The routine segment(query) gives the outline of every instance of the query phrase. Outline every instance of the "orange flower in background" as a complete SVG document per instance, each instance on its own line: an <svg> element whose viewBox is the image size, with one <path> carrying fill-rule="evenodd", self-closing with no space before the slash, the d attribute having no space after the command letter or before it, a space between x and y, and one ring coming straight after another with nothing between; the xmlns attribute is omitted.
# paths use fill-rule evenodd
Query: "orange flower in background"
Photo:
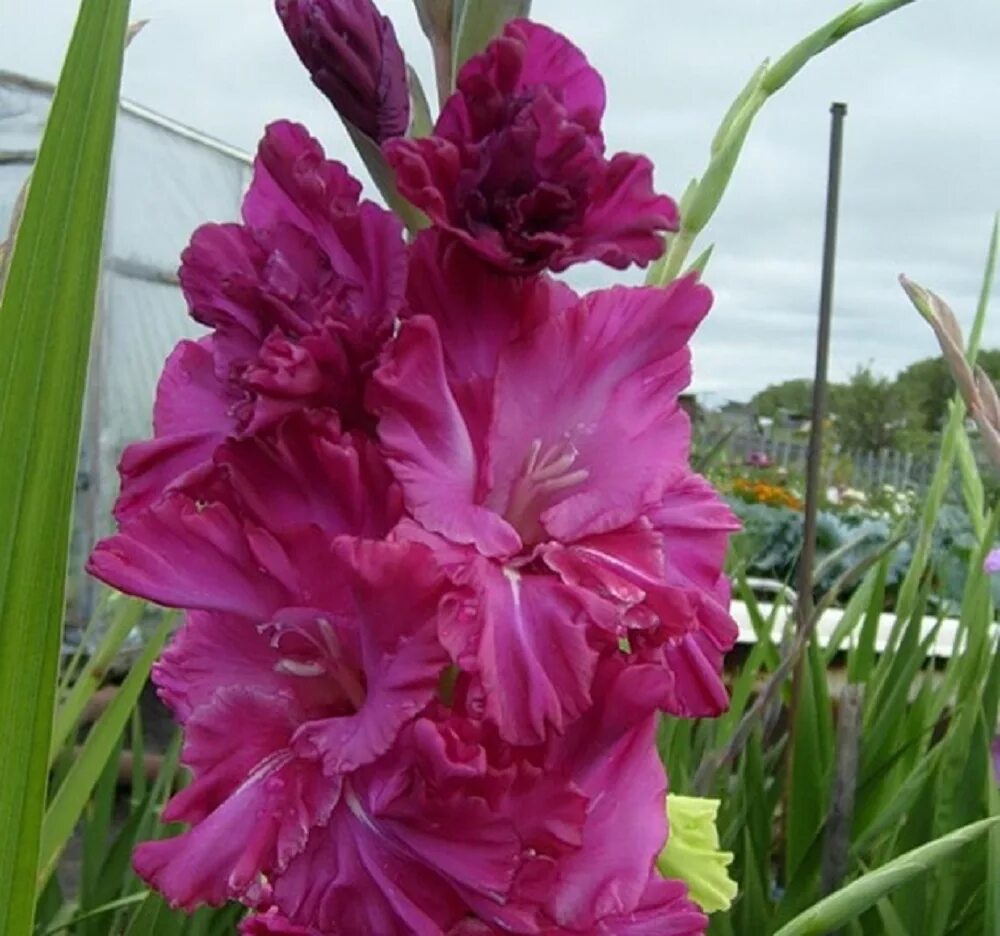
<svg viewBox="0 0 1000 936"><path fill-rule="evenodd" d="M762 503L770 506L785 507L795 510L801 510L803 506L802 500L786 488L763 481L741 478L735 478L731 486L731 493L740 498L751 503Z"/></svg>

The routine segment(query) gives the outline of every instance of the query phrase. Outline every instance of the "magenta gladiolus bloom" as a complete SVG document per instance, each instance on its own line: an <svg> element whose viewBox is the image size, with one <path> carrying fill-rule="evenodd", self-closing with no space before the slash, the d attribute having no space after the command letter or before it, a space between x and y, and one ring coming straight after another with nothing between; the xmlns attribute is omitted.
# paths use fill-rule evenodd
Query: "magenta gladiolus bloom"
<svg viewBox="0 0 1000 936"><path fill-rule="evenodd" d="M409 96L404 57L390 20L380 14L371 0L276 0L276 8L290 40L317 87L331 102L342 118L378 144L406 133L409 119Z"/></svg>
<svg viewBox="0 0 1000 936"><path fill-rule="evenodd" d="M580 299L549 280L515 281L492 272L463 251L428 233L419 237L411 256L410 314L376 374L370 400L380 413L378 434L392 471L402 487L410 520L402 522L396 536L428 544L453 581L472 595L447 603L440 634L458 667L474 675L486 711L510 743L539 743L550 729L561 733L591 705L591 684L599 659L620 654L621 641L628 640L631 658L661 667L660 707L682 715L717 715L727 704L719 668L738 631L726 611L728 592L721 570L728 533L736 526L733 516L705 483L687 471L689 423L676 398L690 378L688 338L709 307L711 294L690 277L667 289L612 289Z"/></svg>
<svg viewBox="0 0 1000 936"><path fill-rule="evenodd" d="M180 279L194 319L214 330L208 338L181 343L168 360L155 398L154 425L156 438L130 446L121 463L123 490L115 511L120 520L151 504L171 483L204 465L226 436L253 433L302 408L336 407L340 422L352 427L370 420L361 403L364 379L403 306L407 265L401 225L387 210L359 200L360 186L341 164L325 160L319 144L300 126L285 122L270 126L258 150L253 181L244 203L243 224L209 224L199 229L183 256Z"/></svg>
<svg viewBox="0 0 1000 936"><path fill-rule="evenodd" d="M644 266L663 252L662 233L678 229L678 212L674 201L653 191L651 162L643 156L621 153L607 160L600 126L605 104L604 82L579 50L561 35L534 22L512 21L484 53L469 60L458 73L457 90L445 105L430 138L391 140L383 150L396 171L398 189L436 225L458 237L489 262L509 272L560 271L579 261L596 259L621 270L633 262Z"/></svg>
<svg viewBox="0 0 1000 936"><path fill-rule="evenodd" d="M133 859L138 873L173 905L187 909L235 900L249 908L242 936L479 936L483 934L695 936L708 924L681 881L662 879L655 863L667 837L666 778L654 741L660 711L684 717L716 715L727 705L721 662L736 636L722 564L735 517L689 463L690 425L677 399L690 380L689 339L712 303L695 275L661 288L613 288L581 297L543 272L594 257L616 266L653 260L677 217L672 201L653 194L649 161L628 154L605 160L600 132L604 85L577 50L552 31L520 20L464 69L432 139L387 146L403 188L433 222L409 244L392 214L360 198L360 185L297 124L276 122L261 141L241 222L201 227L183 256L180 279L192 315L209 333L171 353L157 389L153 439L128 447L122 459L117 533L96 546L88 568L119 589L185 611L185 622L153 670L153 682L185 732L182 759L194 779L169 802L164 819L187 825L181 836L140 844ZM391 28L362 0L280 0L279 8L303 58L336 72L333 97L347 119L379 138L386 131ZM346 86L376 124L365 129L338 99Z"/></svg>

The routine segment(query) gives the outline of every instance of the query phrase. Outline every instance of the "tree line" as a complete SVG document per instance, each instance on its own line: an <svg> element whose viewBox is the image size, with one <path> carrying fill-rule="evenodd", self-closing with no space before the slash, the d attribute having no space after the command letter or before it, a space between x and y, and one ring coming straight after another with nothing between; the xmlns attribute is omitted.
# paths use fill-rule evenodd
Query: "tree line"
<svg viewBox="0 0 1000 936"><path fill-rule="evenodd" d="M892 378L876 375L869 365L859 367L846 382L829 384L828 407L834 422L838 441L848 451L867 452L890 448L921 452L932 444L946 419L948 404L954 394L954 382L942 358L933 357L914 362ZM812 379L800 378L771 385L757 393L749 402L757 417L783 418L807 416L811 408ZM1000 348L979 352L978 363L995 382L1000 381Z"/></svg>

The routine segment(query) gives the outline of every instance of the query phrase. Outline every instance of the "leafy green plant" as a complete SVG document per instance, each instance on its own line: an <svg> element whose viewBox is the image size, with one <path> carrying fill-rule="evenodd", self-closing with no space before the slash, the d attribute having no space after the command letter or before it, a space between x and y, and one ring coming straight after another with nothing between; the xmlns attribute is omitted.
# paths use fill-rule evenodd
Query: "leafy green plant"
<svg viewBox="0 0 1000 936"><path fill-rule="evenodd" d="M113 134L127 24L128 0L96 0L82 6L37 159L0 299L0 446L0 516L5 526L0 541L0 709L4 714L5 756L0 764L0 932L13 935L31 931L63 608L63 592L77 446L101 249Z"/></svg>
<svg viewBox="0 0 1000 936"><path fill-rule="evenodd" d="M720 797L722 845L735 853L735 875L742 889L729 912L712 916L712 934L823 933L843 926L849 934L1000 933L993 883L1000 858L995 830L999 797L988 750L997 725L1000 670L991 583L982 565L997 535L997 513L988 509L975 461L961 457L966 432L956 403L897 591L895 624L884 651L879 645L879 627L893 556L882 554L847 601L831 644L821 651L813 640L793 641L775 630L776 612L765 617L747 589L740 589L759 640L734 677L731 712L722 719L691 724L669 721L664 725L662 750L677 792ZM952 656L936 665L928 656L938 632L931 600L937 547L952 536L956 513L940 509L944 492L957 465L965 500L961 590ZM972 350L985 318L997 247L994 236L973 334ZM789 724L792 662L798 652L804 656L802 697ZM847 686L834 698L825 668L838 658L844 662Z"/></svg>

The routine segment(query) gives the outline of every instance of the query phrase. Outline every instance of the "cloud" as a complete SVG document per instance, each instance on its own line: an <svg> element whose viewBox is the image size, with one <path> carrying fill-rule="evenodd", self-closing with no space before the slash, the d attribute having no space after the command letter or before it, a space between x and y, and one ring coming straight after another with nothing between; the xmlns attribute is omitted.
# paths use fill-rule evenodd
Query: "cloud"
<svg viewBox="0 0 1000 936"><path fill-rule="evenodd" d="M995 95L1000 76L994 38L1000 34L1000 7L992 0L966 0L957 14L947 0L919 0L824 53L769 102L756 123L723 205L704 237L717 245L707 276L718 297L712 315L696 341L696 389L744 398L768 382L811 374L819 285L830 101L848 102L831 374L841 378L868 360L886 374L935 351L923 324L907 304L895 281L902 270L946 295L966 324L973 312L992 215L1000 205L1000 121L995 120ZM726 106L762 58L777 55L843 6L833 0L736 3L731 0L635 0L611 5L603 0L535 0L534 15L569 33L605 75L609 100L607 135L611 148L647 151L657 164L657 184L678 196L690 177L703 171L711 138ZM249 150L266 122L282 115L305 121L338 157L361 170L336 119L297 63L266 0L135 0L132 15L153 20L128 54L124 92L145 105ZM55 77L77 0L6 0L0 11L0 64L43 77ZM411 60L430 85L430 60L410 0L384 0ZM596 288L620 278L614 271L589 266L570 277L578 288ZM987 345L1000 345L1000 316L986 331Z"/></svg>

